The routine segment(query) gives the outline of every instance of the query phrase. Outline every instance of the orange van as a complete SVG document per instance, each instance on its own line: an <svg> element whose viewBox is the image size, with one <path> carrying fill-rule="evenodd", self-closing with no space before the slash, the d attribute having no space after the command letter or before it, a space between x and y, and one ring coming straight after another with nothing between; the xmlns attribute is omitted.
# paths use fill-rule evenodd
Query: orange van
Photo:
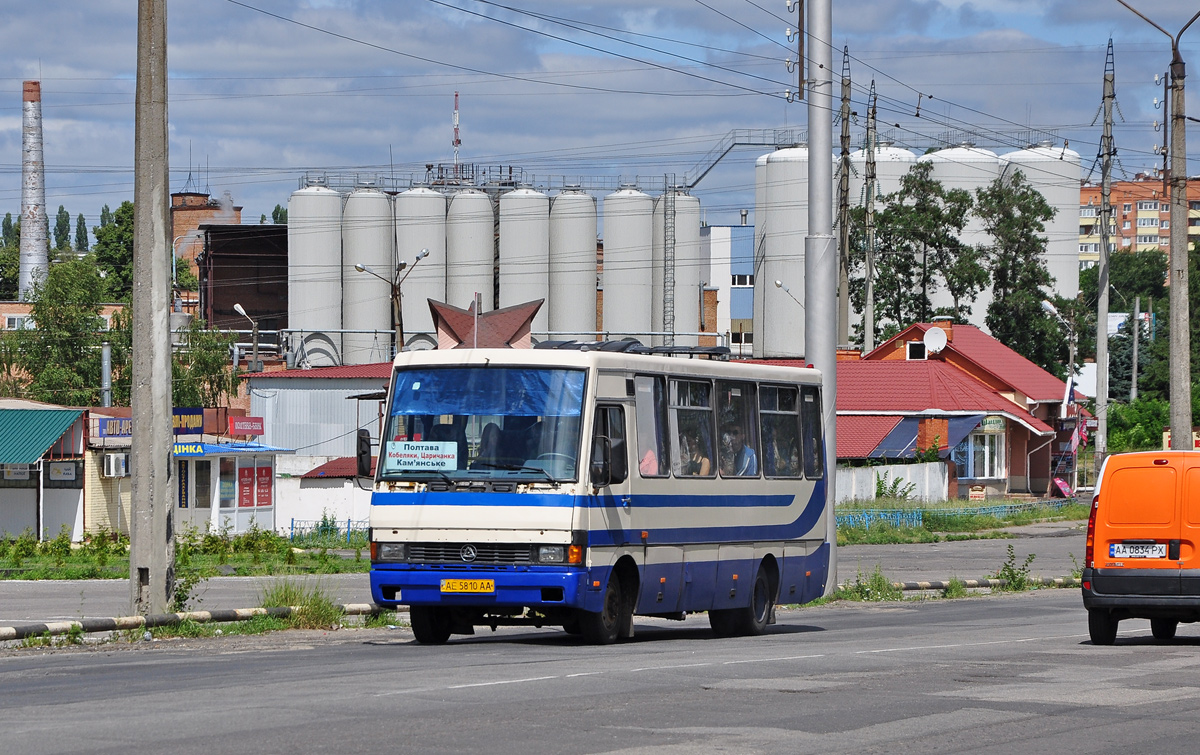
<svg viewBox="0 0 1200 755"><path fill-rule="evenodd" d="M1153 636L1161 641L1173 638L1179 622L1200 622L1200 451L1153 451L1111 455L1105 460L1097 485L1088 524L1082 584L1083 603L1088 611L1089 634L1094 645L1108 645L1114 642L1119 621L1128 618L1149 618Z"/></svg>

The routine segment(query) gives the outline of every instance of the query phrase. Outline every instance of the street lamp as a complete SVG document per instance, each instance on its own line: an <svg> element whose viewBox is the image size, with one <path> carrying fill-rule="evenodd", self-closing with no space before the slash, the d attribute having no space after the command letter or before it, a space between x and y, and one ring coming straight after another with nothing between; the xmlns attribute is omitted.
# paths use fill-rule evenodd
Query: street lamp
<svg viewBox="0 0 1200 755"><path fill-rule="evenodd" d="M391 297L395 330L395 350L398 355L403 349L405 340L404 335L402 305L402 285L417 263L429 255L429 249L424 249L416 256L411 266L406 261L400 261L396 270L396 277L390 280L375 272L361 263L355 263L354 270L371 275L389 284L391 288ZM404 276L399 275L404 270Z"/></svg>
<svg viewBox="0 0 1200 755"><path fill-rule="evenodd" d="M779 288L793 300L796 304L800 306L803 311L804 305L792 294L789 287L780 280L775 280L775 286Z"/></svg>
<svg viewBox="0 0 1200 755"><path fill-rule="evenodd" d="M1056 318L1067 330L1069 338L1069 349L1067 386L1060 412L1060 419L1065 419L1067 415L1067 409L1068 403L1071 398L1074 380L1074 363L1076 348L1076 336L1074 328L1059 312L1055 306L1048 300L1042 300L1041 305L1044 311Z"/></svg>
<svg viewBox="0 0 1200 755"><path fill-rule="evenodd" d="M258 324L256 320L250 317L240 303L235 303L233 308L235 312L249 320L252 326L252 353L251 364L249 372L257 372L261 371L261 364L258 357L259 351L259 343Z"/></svg>

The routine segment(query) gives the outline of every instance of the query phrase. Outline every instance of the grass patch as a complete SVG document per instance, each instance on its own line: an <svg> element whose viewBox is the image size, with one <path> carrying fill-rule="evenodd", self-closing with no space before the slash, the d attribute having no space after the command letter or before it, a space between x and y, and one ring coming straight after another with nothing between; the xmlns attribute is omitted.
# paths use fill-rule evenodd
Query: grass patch
<svg viewBox="0 0 1200 755"><path fill-rule="evenodd" d="M1030 579L1030 567L1036 556L1030 552L1021 565L1017 566L1014 546L1010 544L1007 547L1007 559L996 572L995 577L999 579L1005 580L1005 584L997 589L1009 592L1021 592L1031 589L1036 586Z"/></svg>
<svg viewBox="0 0 1200 755"><path fill-rule="evenodd" d="M920 526L915 525L915 517L907 517L913 524L873 520L867 525L839 525L837 531L838 545L879 544L905 544L978 539L1005 538L1013 536L1000 531L1005 528L1046 521L1072 521L1085 520L1090 512L1090 507L1080 503L1069 503L1060 507L1048 504L1035 505L998 514L963 512L962 500L931 503L885 498L872 501L857 501L840 504L835 511L840 514L869 510L912 512L920 511Z"/></svg>
<svg viewBox="0 0 1200 755"><path fill-rule="evenodd" d="M291 606L294 610L286 620L290 628L327 628L340 626L344 615L343 610L326 595L319 584L309 585L301 581L289 579L281 579L264 588L259 603L264 607Z"/></svg>
<svg viewBox="0 0 1200 755"><path fill-rule="evenodd" d="M941 597L948 599L954 599L967 597L968 593L966 588L964 582L956 577L952 577L947 586L943 589Z"/></svg>
<svg viewBox="0 0 1200 755"><path fill-rule="evenodd" d="M833 596L839 600L861 601L865 602L888 601L898 601L903 599L903 591L894 585L892 581L883 574L881 567L877 565L872 573L864 576L861 570L857 572L854 582L838 587Z"/></svg>
<svg viewBox="0 0 1200 755"><path fill-rule="evenodd" d="M941 538L933 532L922 527L913 527L897 526L888 522L876 521L865 527L859 526L837 527L837 542L838 546L866 544L902 544L939 542Z"/></svg>

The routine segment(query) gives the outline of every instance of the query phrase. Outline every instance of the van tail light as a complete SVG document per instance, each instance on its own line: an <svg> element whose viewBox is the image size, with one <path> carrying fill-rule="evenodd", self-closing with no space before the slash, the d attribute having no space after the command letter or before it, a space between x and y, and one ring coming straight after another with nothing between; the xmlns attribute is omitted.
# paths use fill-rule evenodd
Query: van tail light
<svg viewBox="0 0 1200 755"><path fill-rule="evenodd" d="M1093 499L1086 532L1085 551L1085 566L1094 568L1094 546L1095 528L1098 505L1098 494Z"/></svg>

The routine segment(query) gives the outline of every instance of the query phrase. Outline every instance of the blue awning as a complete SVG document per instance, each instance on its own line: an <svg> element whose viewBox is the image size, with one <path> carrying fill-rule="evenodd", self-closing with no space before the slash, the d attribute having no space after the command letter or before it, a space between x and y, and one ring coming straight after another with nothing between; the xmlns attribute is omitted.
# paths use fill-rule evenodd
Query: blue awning
<svg viewBox="0 0 1200 755"><path fill-rule="evenodd" d="M950 417L948 423L948 437L946 441L949 448L941 453L942 458L946 458L955 447L980 424L985 415L978 414L976 415Z"/></svg>

